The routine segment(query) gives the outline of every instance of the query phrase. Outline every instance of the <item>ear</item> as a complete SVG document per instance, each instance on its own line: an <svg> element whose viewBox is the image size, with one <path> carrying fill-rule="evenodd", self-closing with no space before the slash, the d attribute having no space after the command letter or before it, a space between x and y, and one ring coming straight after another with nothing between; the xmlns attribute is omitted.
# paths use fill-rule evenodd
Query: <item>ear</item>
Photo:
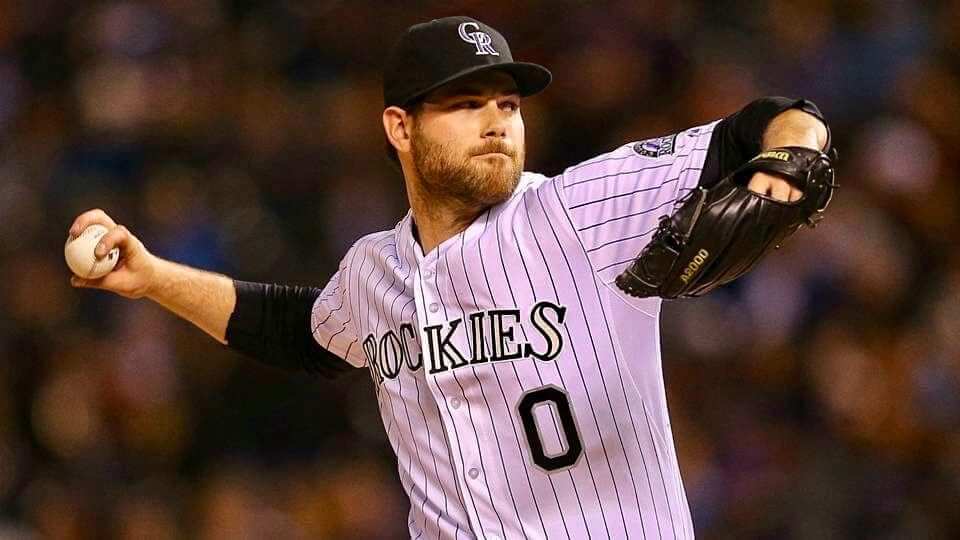
<svg viewBox="0 0 960 540"><path fill-rule="evenodd" d="M390 106L385 109L382 116L383 125L386 137L389 142L398 152L410 152L411 124L412 117L402 108L394 106Z"/></svg>

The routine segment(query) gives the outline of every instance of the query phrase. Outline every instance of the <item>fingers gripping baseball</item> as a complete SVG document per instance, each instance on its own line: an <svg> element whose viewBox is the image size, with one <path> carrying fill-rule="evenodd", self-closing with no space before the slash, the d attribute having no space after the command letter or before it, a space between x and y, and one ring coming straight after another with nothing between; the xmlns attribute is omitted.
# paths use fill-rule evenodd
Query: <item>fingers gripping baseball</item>
<svg viewBox="0 0 960 540"><path fill-rule="evenodd" d="M98 244L95 250L95 254L97 258L103 257L112 249L116 247L121 249L121 253L130 254L131 250L130 244L135 238L125 226L121 225L117 225L111 229L101 240Z"/></svg>
<svg viewBox="0 0 960 540"><path fill-rule="evenodd" d="M113 229L117 225L112 218L100 209L93 209L80 214L74 221L69 230L70 237L75 237L90 225L97 224L103 225L109 229Z"/></svg>
<svg viewBox="0 0 960 540"><path fill-rule="evenodd" d="M98 279L85 279L75 276L71 276L71 284L75 287L104 289L128 298L140 298L147 294L153 284L155 275L156 259L143 245L141 241L123 225L118 225L102 210L97 209L86 212L77 217L69 229L71 237L78 235L87 227L94 224L99 224L107 227L108 231L100 240L93 253L98 259L104 257L114 248L118 248L120 253L119 260L113 271Z"/></svg>

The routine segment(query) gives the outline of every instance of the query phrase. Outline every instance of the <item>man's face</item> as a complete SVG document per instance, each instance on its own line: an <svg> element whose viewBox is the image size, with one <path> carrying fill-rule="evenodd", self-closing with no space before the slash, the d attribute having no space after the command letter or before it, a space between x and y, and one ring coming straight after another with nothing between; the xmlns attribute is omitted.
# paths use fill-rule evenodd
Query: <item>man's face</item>
<svg viewBox="0 0 960 540"><path fill-rule="evenodd" d="M486 207L506 200L517 186L524 164L524 124L519 110L520 98L513 78L504 72L492 71L475 75L441 87L427 96L413 124L411 136L411 152L415 169L429 197L452 199L469 207Z"/></svg>

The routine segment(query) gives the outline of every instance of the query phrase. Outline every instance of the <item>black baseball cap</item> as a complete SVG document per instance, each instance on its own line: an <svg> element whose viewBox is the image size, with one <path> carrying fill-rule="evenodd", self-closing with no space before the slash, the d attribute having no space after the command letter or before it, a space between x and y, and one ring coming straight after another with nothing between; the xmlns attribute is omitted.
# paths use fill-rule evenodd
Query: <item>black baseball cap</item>
<svg viewBox="0 0 960 540"><path fill-rule="evenodd" d="M434 20L409 27L397 42L388 58L384 74L384 106L408 106L438 87L470 74L493 69L505 71L515 79L521 97L535 94L546 88L552 79L551 72L538 64L514 61L506 39L495 29L470 17L454 16Z"/></svg>

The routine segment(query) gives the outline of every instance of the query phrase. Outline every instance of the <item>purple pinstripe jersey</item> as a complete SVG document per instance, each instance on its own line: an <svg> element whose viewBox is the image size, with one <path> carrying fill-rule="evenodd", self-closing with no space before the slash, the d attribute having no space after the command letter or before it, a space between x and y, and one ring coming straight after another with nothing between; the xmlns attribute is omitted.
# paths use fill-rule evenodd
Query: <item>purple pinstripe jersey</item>
<svg viewBox="0 0 960 540"><path fill-rule="evenodd" d="M409 530L413 538L692 538L692 523L679 472L666 406L659 345L659 298L635 299L620 292L612 282L649 240L660 216L672 212L678 198L697 185L715 122L670 136L628 144L573 167L553 178L525 172L510 199L486 211L466 229L425 255L412 235L410 213L394 229L365 236L353 246L315 304L312 319L315 340L355 366L369 368L389 441L397 454L400 479L410 499Z"/></svg>

